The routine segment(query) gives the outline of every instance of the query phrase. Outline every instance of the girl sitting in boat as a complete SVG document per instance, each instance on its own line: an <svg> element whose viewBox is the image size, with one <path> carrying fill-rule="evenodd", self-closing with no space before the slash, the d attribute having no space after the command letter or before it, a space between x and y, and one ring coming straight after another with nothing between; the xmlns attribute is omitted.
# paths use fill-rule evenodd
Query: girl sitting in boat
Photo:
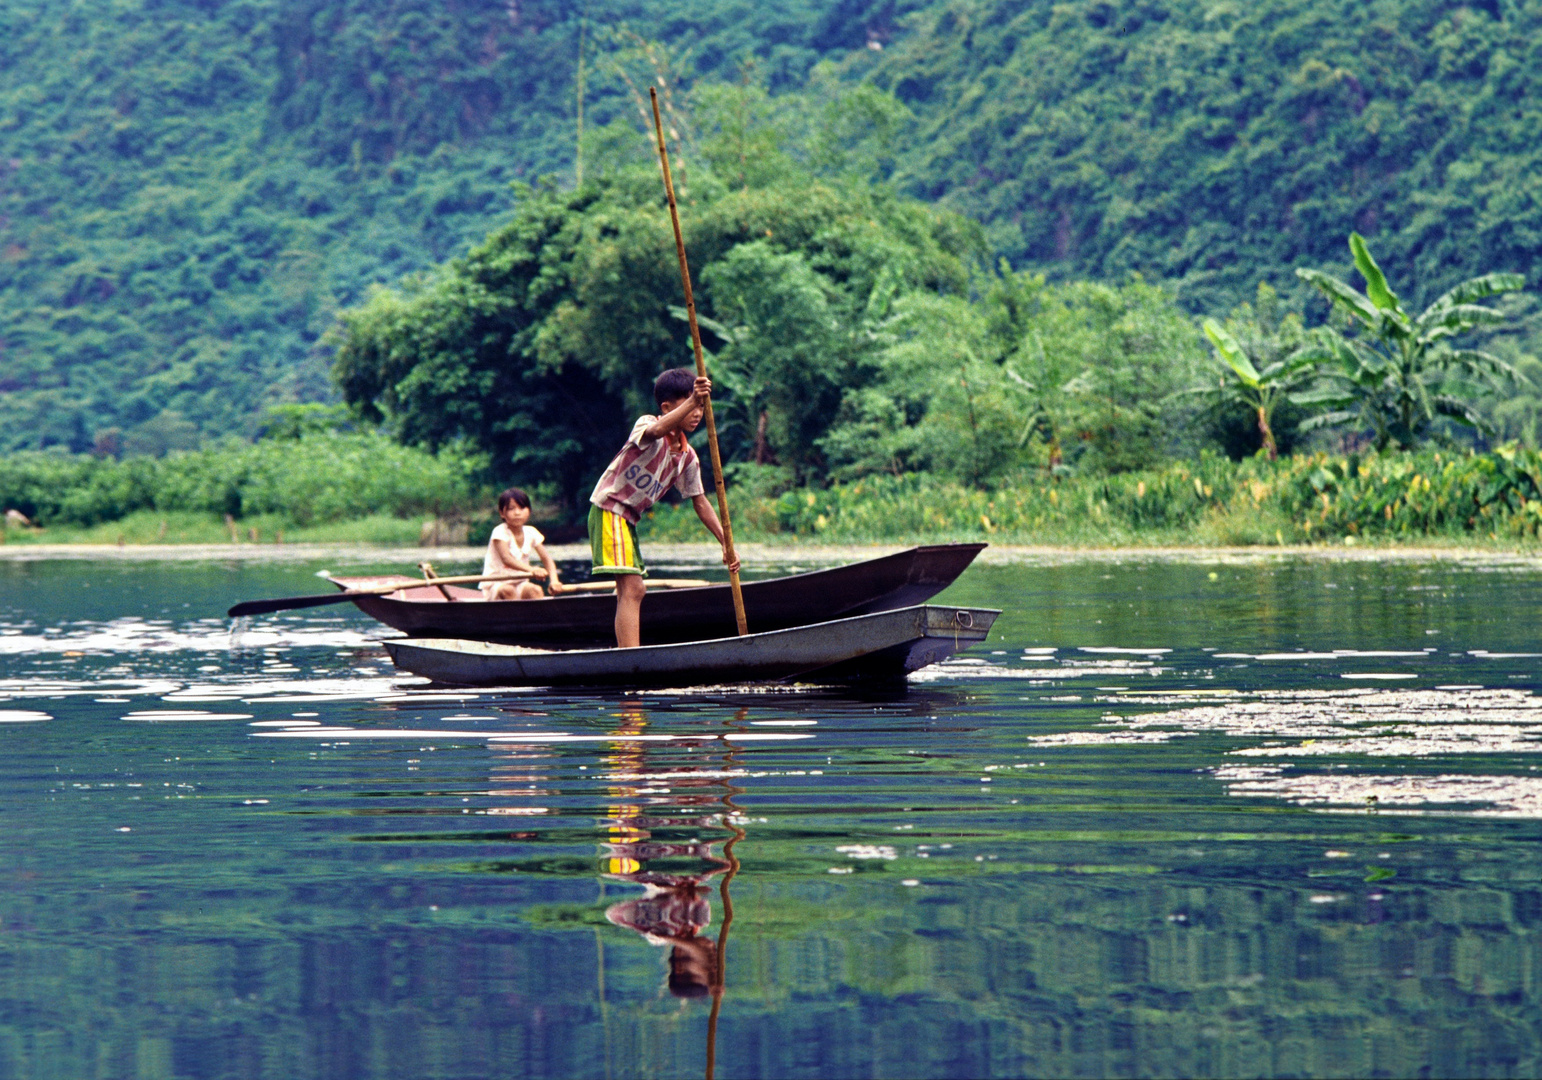
<svg viewBox="0 0 1542 1080"><path fill-rule="evenodd" d="M492 531L484 558L483 575L513 572L528 573L533 578L546 578L553 596L564 591L554 562L544 546L544 535L528 523L531 513L530 498L522 489L511 487L500 494L497 507L502 522ZM486 601L540 599L544 595L541 587L533 581L482 582L480 588ZM534 567L532 556L543 564Z"/></svg>

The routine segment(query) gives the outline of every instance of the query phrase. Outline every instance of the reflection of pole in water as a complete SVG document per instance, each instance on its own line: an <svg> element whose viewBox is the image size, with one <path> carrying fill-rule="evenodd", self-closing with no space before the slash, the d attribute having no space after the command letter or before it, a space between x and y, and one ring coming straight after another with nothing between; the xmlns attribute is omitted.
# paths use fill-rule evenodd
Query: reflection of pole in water
<svg viewBox="0 0 1542 1080"><path fill-rule="evenodd" d="M611 1080L612 1073L610 1033L605 984L604 945L600 929L597 925L594 930L597 958L597 978L602 1024L606 1080Z"/></svg>
<svg viewBox="0 0 1542 1080"><path fill-rule="evenodd" d="M729 886L742 865L732 849L746 834L736 819L741 816L732 799L744 789L732 785L728 775L734 763L735 748L733 743L725 740L728 749L724 756L724 774L720 782L726 790L722 802L727 811L723 816L722 823L733 835L724 843L723 854L729 865L720 883L720 891L724 913L723 921L717 944L717 961L712 995L713 1000L708 1022L705 1080L713 1080L715 1066L717 1025L726 986L726 961L728 940L734 914ZM724 725L735 729L747 718L748 709L742 709Z"/></svg>

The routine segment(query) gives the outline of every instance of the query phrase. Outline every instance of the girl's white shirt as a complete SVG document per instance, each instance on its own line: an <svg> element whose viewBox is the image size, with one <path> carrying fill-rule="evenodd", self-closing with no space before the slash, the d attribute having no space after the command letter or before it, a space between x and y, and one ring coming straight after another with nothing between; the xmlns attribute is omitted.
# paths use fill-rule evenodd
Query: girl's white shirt
<svg viewBox="0 0 1542 1080"><path fill-rule="evenodd" d="M544 535L528 523L523 528L523 543L516 543L511 528L504 522L500 522L492 531L485 554L482 573L486 575L503 573L507 570L495 547L495 542L501 540L508 544L510 551L532 566L536 566L535 546L544 543ZM495 582L482 582L480 588L485 593L489 593L501 583Z"/></svg>

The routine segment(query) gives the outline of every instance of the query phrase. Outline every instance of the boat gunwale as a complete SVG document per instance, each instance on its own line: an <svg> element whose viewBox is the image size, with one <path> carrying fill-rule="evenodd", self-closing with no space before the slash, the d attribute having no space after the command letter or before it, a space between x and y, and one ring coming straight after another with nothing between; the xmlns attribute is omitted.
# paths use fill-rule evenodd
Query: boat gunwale
<svg viewBox="0 0 1542 1080"><path fill-rule="evenodd" d="M902 683L907 675L987 640L1000 610L923 604L747 635L628 648L531 650L471 639L397 638L382 641L398 670L428 679L431 685L552 689L605 692L736 684L845 683Z"/></svg>
<svg viewBox="0 0 1542 1080"><path fill-rule="evenodd" d="M914 557L922 552L943 551L962 553L963 549L974 548L974 558L990 544L984 540L915 545L867 559L743 582L742 588L757 591L764 586L790 584L815 576L845 573L904 556ZM415 605L440 605L450 602L437 592L431 580L413 578L400 574L337 576L327 573L322 578L342 590L359 587L361 583L402 578L405 584L395 592L361 599L387 600L396 603ZM464 600L452 601L486 604L519 604L523 607L544 601L563 601L611 599L610 593L575 592L543 596L529 600L488 601L477 597L478 590L447 586L450 590L466 592ZM731 585L727 581L667 590L669 595L683 595L708 590L728 590ZM435 595L414 598L398 595L409 590L435 591ZM957 578L974 561L972 557L952 580Z"/></svg>

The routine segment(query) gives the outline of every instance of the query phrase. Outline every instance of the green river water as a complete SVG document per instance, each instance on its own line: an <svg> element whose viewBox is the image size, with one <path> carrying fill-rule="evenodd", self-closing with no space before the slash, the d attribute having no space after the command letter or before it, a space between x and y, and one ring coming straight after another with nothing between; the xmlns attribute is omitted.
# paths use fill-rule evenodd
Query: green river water
<svg viewBox="0 0 1542 1080"><path fill-rule="evenodd" d="M1262 558L1252 561L1079 561L975 566L942 600L1007 609L988 644L915 678L903 694L740 688L638 694L426 691L392 671L374 624L348 607L321 607L231 627L221 612L237 599L321 590L313 563L0 563L0 1078L693 1077L716 1077L1535 1076L1542 1072L1542 707L1539 690L1541 567L1504 559L1384 563Z"/></svg>

